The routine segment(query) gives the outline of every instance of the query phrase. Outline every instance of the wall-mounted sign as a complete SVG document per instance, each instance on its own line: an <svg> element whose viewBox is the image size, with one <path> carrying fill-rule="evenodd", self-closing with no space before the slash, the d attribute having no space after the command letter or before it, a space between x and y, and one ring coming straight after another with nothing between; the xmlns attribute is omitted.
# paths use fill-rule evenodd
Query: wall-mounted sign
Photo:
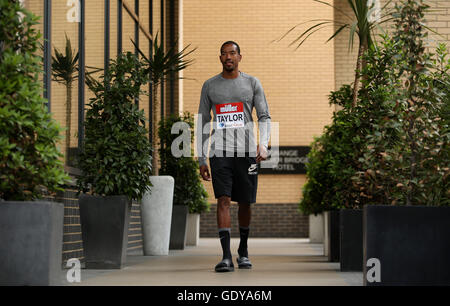
<svg viewBox="0 0 450 306"><path fill-rule="evenodd" d="M258 171L260 175L261 174L306 174L306 167L305 165L308 161L307 155L310 150L310 146L280 146L278 152L279 153L278 160L278 164L274 163L272 167L260 167ZM272 161L270 157L267 161L268 162ZM275 152L277 150L269 150Z"/></svg>

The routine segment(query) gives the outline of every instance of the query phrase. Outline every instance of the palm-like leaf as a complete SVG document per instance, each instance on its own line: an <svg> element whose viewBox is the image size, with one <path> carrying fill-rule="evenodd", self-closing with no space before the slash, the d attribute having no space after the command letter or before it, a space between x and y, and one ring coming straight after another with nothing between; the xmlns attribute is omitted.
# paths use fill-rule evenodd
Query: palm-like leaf
<svg viewBox="0 0 450 306"><path fill-rule="evenodd" d="M132 42L140 54L144 59L148 66L148 71L152 84L159 85L163 81L173 77L173 74L186 68L194 62L194 60L186 60L185 58L194 52L196 48L186 52L190 45L187 46L179 52L176 51L177 46L177 42L176 40L166 53L164 49L163 43L158 41L158 34L156 34L153 44L153 55L149 60L133 41Z"/></svg>
<svg viewBox="0 0 450 306"><path fill-rule="evenodd" d="M353 95L354 98L353 105L356 105L357 91L359 80L359 70L366 64L361 59L362 54L369 48L374 45L372 34L374 28L392 19L389 14L384 15L378 20L372 20L371 16L372 16L376 8L374 4L369 6L367 0L346 0L352 10L353 16L349 16L346 12L330 3L319 0L312 0L314 1L328 6L343 14L349 21L348 23L325 19L319 20L309 20L312 21L322 21L305 30L301 35L291 42L290 46L297 44L296 50L313 34L326 27L333 26L340 26L326 42L330 41L339 35L345 29L349 29L349 51L353 48L355 33L359 39L359 45L355 76ZM278 40L279 41L285 37L297 27L303 23L301 23L293 27ZM386 8L393 0L388 0L383 7L381 11L385 11Z"/></svg>
<svg viewBox="0 0 450 306"><path fill-rule="evenodd" d="M74 74L78 68L78 64L79 52L74 53L72 50L70 39L66 36L65 54L62 54L58 49L54 48L55 56L52 56L52 70L53 80L60 83L68 84L74 80Z"/></svg>
<svg viewBox="0 0 450 306"><path fill-rule="evenodd" d="M372 43L371 34L373 28L392 19L390 18L382 19L391 14L388 14L382 16L380 21L370 20L370 16L374 13L375 7L369 7L366 0L347 0L353 13L353 18L344 11L337 7L329 3L318 0L312 0L314 1L331 7L340 12L352 22L350 23L343 23L335 20L319 19L311 20L307 22L316 21L321 21L323 22L311 26L292 42L291 45L307 35L321 25L328 24L331 26L339 26L339 29L325 42L328 42L339 34L342 30L346 28L350 29L349 45L352 47L355 33L360 37L365 36L371 44ZM280 40L286 36L302 23L301 23L292 28L279 39ZM388 0L383 9L389 4L393 0ZM305 41L303 40L299 45L300 45Z"/></svg>
<svg viewBox="0 0 450 306"><path fill-rule="evenodd" d="M61 53L58 49L54 48L55 55L52 58L52 71L53 81L55 81L66 86L66 139L65 137L66 145L66 163L68 163L69 152L71 132L71 118L72 114L71 110L72 106L72 82L78 78L79 67L78 63L79 57L79 52L73 52L70 40L66 35L66 39L65 54ZM89 67L85 67L94 69L88 73L86 70L86 83L89 87L89 82L93 82L93 78L89 78L89 74L97 72L103 69Z"/></svg>
<svg viewBox="0 0 450 306"><path fill-rule="evenodd" d="M78 65L79 53L77 50L76 54L72 49L70 40L66 34L66 39L65 54L62 54L58 49L54 48L55 56L52 56L52 72L53 80L66 85L70 83L78 78L79 67ZM104 69L86 66L86 71L86 75L95 73L100 71ZM93 69L89 72L87 69Z"/></svg>
<svg viewBox="0 0 450 306"><path fill-rule="evenodd" d="M66 86L66 135L65 139L66 157L66 165L68 162L71 132L71 111L72 89L72 84L74 79L74 75L78 68L78 63L79 53L74 54L72 50L70 39L69 40L66 34L66 39L65 54L63 54L54 47L55 56L52 56L52 72L53 80Z"/></svg>
<svg viewBox="0 0 450 306"><path fill-rule="evenodd" d="M158 159L157 152L158 138L157 131L159 119L159 107L158 90L160 83L168 79L178 79L179 77L174 75L178 72L186 68L193 63L194 60L186 59L186 57L192 54L197 48L187 51L190 46L190 44L178 52L177 49L178 42L176 41L172 44L166 52L164 49L163 42L158 40L158 34L156 34L153 44L152 56L149 58L145 55L133 41L132 42L135 47L146 63L150 81L153 85L152 100L152 112L153 116L152 121L152 143L154 147L154 155L152 161L154 175L158 175Z"/></svg>

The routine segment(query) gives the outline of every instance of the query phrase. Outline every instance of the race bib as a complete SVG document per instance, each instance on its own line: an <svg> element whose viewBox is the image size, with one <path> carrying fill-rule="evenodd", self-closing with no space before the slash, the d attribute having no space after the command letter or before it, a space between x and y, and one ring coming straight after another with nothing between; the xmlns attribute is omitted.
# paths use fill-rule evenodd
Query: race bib
<svg viewBox="0 0 450 306"><path fill-rule="evenodd" d="M217 129L234 128L243 127L245 126L244 117L243 102L235 102L231 103L220 104L216 105L216 109Z"/></svg>

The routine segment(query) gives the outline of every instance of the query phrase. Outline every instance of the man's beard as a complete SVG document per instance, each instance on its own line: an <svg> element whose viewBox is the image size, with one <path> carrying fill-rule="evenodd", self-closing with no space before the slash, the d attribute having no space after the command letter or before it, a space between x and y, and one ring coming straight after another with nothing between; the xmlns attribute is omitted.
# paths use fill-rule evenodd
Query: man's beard
<svg viewBox="0 0 450 306"><path fill-rule="evenodd" d="M226 62L223 66L224 70L226 70L228 72L234 71L235 70L235 66L234 64L230 66L227 66Z"/></svg>

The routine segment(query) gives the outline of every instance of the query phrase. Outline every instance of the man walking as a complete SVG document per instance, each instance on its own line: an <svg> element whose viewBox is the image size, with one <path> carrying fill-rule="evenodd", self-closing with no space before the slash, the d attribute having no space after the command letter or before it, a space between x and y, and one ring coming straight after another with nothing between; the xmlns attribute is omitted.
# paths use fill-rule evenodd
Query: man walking
<svg viewBox="0 0 450 306"><path fill-rule="evenodd" d="M212 175L212 182L215 196L217 200L217 219L219 235L223 253L223 258L215 267L215 272L229 272L234 270L230 248L231 221L229 208L232 201L238 202L238 215L240 235L237 263L239 268L250 269L252 265L249 259L247 244L251 215L250 205L256 202L258 163L267 158L270 129L270 116L268 106L263 89L259 80L238 70L238 66L242 58L239 45L232 41L227 41L220 48L220 58L223 68L222 72L203 83L198 114L197 135L202 135L197 143L197 149L199 156L200 174L204 180L210 181ZM260 136L259 144L257 147L254 135L252 113L254 107L256 111ZM206 162L209 137L211 141L209 158L211 169L210 173ZM213 114L212 131L210 134L211 110Z"/></svg>

